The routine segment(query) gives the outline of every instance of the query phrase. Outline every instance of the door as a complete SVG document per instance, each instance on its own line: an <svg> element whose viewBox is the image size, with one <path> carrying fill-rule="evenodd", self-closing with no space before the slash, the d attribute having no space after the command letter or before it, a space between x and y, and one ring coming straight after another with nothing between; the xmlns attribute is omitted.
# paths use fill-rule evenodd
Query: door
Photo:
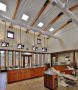
<svg viewBox="0 0 78 90"><path fill-rule="evenodd" d="M31 61L32 55L22 55L23 59L23 67L31 67Z"/></svg>

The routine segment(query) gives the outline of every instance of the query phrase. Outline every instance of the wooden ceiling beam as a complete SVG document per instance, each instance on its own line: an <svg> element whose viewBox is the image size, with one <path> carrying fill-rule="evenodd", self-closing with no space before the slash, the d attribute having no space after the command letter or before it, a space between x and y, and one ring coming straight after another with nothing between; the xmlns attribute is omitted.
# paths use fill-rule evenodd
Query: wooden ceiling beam
<svg viewBox="0 0 78 90"><path fill-rule="evenodd" d="M49 5L50 1L48 0L46 0L45 4L43 6L37 15L35 19L31 24L31 26L35 26L34 25L41 15L48 5Z"/></svg>
<svg viewBox="0 0 78 90"><path fill-rule="evenodd" d="M17 12L20 5L20 0L16 0L16 7L14 13L12 17L12 19L15 19L16 17Z"/></svg>
<svg viewBox="0 0 78 90"><path fill-rule="evenodd" d="M57 17L52 21L48 24L50 25L46 25L48 26L42 31L46 31L48 29L45 29L49 27L53 24L58 20L59 20L59 19L63 14L63 12L62 12L60 13L59 13Z"/></svg>
<svg viewBox="0 0 78 90"><path fill-rule="evenodd" d="M61 30L66 26L72 22L72 20L67 21L65 24L64 24L58 29L51 34L54 34L59 31Z"/></svg>
<svg viewBox="0 0 78 90"><path fill-rule="evenodd" d="M17 12L20 5L20 0L16 0L16 7L14 12L12 16L12 19L15 19L16 17ZM9 27L9 28L13 28L12 22Z"/></svg>
<svg viewBox="0 0 78 90"><path fill-rule="evenodd" d="M73 11L77 9L78 9L78 4L76 4L76 5L72 7L68 10ZM54 34L61 30L67 25L70 23L67 24L62 26L57 30L52 34ZM68 22L69 22L69 21L68 20ZM71 22L71 21L70 20L70 22Z"/></svg>
<svg viewBox="0 0 78 90"><path fill-rule="evenodd" d="M61 17L63 14L61 15L59 17L59 15L53 20L49 23L43 31L48 31L48 30L55 22L56 24L56 20L57 22ZM68 9L71 11L75 11L74 10L78 9L78 4L75 5ZM42 34L40 33L37 35L40 36ZM62 13L62 12L61 11L61 13Z"/></svg>
<svg viewBox="0 0 78 90"><path fill-rule="evenodd" d="M50 1L48 0L46 0L46 1L41 9L34 20L31 24L31 26L35 26L34 25L41 15L48 5L49 5ZM29 30L27 30L26 32L27 34Z"/></svg>
<svg viewBox="0 0 78 90"><path fill-rule="evenodd" d="M74 5L73 7L69 8L70 11L74 11L74 10L78 9L78 4Z"/></svg>
<svg viewBox="0 0 78 90"><path fill-rule="evenodd" d="M43 31L47 31L49 27L51 27L56 21L60 19L60 18L63 14L63 12L62 12L60 13L59 13L57 17L48 24ZM38 36L40 36L42 34L40 33Z"/></svg>

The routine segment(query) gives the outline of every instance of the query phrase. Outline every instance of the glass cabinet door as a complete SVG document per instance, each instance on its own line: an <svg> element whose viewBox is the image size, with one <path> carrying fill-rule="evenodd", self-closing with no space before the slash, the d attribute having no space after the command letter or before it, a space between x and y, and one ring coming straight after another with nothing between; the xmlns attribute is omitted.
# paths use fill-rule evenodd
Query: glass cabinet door
<svg viewBox="0 0 78 90"><path fill-rule="evenodd" d="M0 51L0 68L5 68L6 63L5 58L5 51Z"/></svg>
<svg viewBox="0 0 78 90"><path fill-rule="evenodd" d="M8 66L11 67L13 66L13 52L12 51L8 51Z"/></svg>
<svg viewBox="0 0 78 90"><path fill-rule="evenodd" d="M15 66L18 67L19 67L20 61L20 52L15 52Z"/></svg>

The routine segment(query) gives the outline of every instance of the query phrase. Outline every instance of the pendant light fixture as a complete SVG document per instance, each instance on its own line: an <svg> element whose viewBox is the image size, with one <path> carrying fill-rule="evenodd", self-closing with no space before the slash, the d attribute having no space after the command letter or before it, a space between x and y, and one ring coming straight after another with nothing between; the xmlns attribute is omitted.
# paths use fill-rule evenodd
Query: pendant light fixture
<svg viewBox="0 0 78 90"><path fill-rule="evenodd" d="M34 32L34 44L32 49L34 50L32 51L37 51L38 49L39 48L35 46L35 30Z"/></svg>
<svg viewBox="0 0 78 90"><path fill-rule="evenodd" d="M47 50L47 48L45 46L45 34L44 37L44 47L42 49L43 52L46 52Z"/></svg>
<svg viewBox="0 0 78 90"><path fill-rule="evenodd" d="M21 44L21 25L20 27L20 41L17 46L18 49L24 49L24 45Z"/></svg>
<svg viewBox="0 0 78 90"><path fill-rule="evenodd" d="M1 44L2 47L8 47L9 45L8 41L7 43L6 40L6 22L5 20L5 24L4 35L4 40Z"/></svg>

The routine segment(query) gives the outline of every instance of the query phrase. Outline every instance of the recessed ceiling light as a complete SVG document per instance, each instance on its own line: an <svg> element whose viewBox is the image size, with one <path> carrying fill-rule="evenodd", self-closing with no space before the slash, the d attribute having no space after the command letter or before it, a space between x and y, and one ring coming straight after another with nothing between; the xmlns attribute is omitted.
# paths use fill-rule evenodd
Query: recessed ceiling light
<svg viewBox="0 0 78 90"><path fill-rule="evenodd" d="M0 10L6 12L6 5L0 2Z"/></svg>
<svg viewBox="0 0 78 90"><path fill-rule="evenodd" d="M50 28L49 31L52 31L50 32L54 31L54 28Z"/></svg>
<svg viewBox="0 0 78 90"><path fill-rule="evenodd" d="M38 27L41 27L45 24L41 22L40 22L38 25Z"/></svg>
<svg viewBox="0 0 78 90"><path fill-rule="evenodd" d="M22 18L23 20L27 21L29 17L28 15L24 14L23 13Z"/></svg>

